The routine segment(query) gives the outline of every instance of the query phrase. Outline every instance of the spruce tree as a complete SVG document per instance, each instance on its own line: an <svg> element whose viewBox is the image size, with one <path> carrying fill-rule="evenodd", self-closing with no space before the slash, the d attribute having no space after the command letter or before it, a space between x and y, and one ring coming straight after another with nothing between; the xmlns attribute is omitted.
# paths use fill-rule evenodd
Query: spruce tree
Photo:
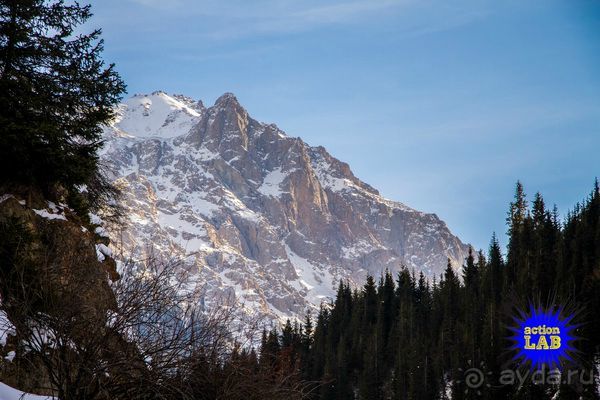
<svg viewBox="0 0 600 400"><path fill-rule="evenodd" d="M475 259L473 253L473 247L469 246L467 259L465 264L463 267L463 281L467 289L472 295L476 295L479 287L479 272L478 267L475 262Z"/></svg>
<svg viewBox="0 0 600 400"><path fill-rule="evenodd" d="M101 125L110 121L125 86L111 63L108 67L100 57L103 50L103 43L100 39L101 30L97 29L88 34L77 34L76 29L92 16L90 6L82 6L77 3L66 4L62 1L28 0L0 0L0 124L2 131L0 138L0 190L40 190L47 198L66 201L84 208L99 206L112 192L99 169L97 150L102 146Z"/></svg>
<svg viewBox="0 0 600 400"><path fill-rule="evenodd" d="M528 239L529 215L528 204L523 186L519 180L516 185L514 200L510 205L507 219L509 240L505 280L505 287L508 291L512 288L521 289L525 287L526 276L528 272L527 267L529 261L527 257L528 247Z"/></svg>

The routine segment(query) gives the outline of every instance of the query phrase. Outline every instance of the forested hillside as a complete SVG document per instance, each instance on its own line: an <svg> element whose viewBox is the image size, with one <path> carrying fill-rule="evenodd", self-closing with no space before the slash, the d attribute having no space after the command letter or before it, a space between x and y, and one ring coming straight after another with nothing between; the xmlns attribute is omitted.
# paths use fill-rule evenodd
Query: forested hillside
<svg viewBox="0 0 600 400"><path fill-rule="evenodd" d="M518 369L510 351L509 330L518 309L527 310L530 304L556 309L561 306L580 311L575 320L583 325L577 329L579 357L563 366L563 376L570 370L585 370L588 378L600 343L600 196L597 182L590 195L561 221L556 210L549 211L539 193L529 205L520 182L507 219L509 242L505 257L494 235L487 253L470 253L462 268L462 276L457 276L450 264L440 278L430 282L406 269L396 276L387 273L376 279L370 276L362 288L354 290L342 281L333 304L323 306L313 322L309 317L303 325L287 324L280 333L273 331L264 335L259 364L283 369L292 364L300 371L304 379L321 383L312 396L316 399L433 399L439 398L590 399L597 398L596 386L578 382L567 385L533 385L529 379L522 385L503 385L498 381L504 368ZM474 389L465 384L465 372L471 367L480 368L486 379ZM527 374L528 365L520 368Z"/></svg>

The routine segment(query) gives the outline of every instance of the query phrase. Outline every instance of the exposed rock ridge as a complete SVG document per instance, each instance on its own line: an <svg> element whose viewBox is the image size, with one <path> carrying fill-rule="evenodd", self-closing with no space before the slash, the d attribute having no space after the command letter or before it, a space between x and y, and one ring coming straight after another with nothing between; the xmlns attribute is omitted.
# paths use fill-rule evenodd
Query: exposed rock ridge
<svg viewBox="0 0 600 400"><path fill-rule="evenodd" d="M449 257L458 267L468 249L436 215L419 212L401 203L383 198L378 191L355 177L348 165L334 158L322 147L311 147L298 138L289 137L274 124L266 124L253 120L232 93L223 94L211 108L184 96L169 96L160 91L149 95L136 95L121 106L119 118L106 131L107 143L101 157L114 166L116 181L124 192L123 202L130 220L123 231L113 227L112 234L113 243L120 242L126 251L142 258L151 243L154 252L183 260L184 268L196 272L199 284L205 287L207 305L220 297L234 295L245 304L246 312L280 317L295 316L331 297L340 278L360 283L367 273L379 275L386 268L396 272L404 265L431 276L441 273Z"/></svg>

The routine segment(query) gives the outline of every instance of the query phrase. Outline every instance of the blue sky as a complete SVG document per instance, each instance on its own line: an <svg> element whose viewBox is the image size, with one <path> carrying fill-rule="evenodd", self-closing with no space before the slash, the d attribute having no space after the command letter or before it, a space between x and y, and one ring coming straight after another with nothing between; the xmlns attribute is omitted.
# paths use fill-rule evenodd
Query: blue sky
<svg viewBox="0 0 600 400"><path fill-rule="evenodd" d="M234 92L253 117L264 122L274 122L290 135L299 136L312 145L324 145L334 156L349 163L355 174L390 198L439 215L462 240L486 248L493 231L504 237L506 211L518 178L531 196L538 190L564 213L587 194L600 170L600 4L597 0L460 0L355 0L351 1L257 0L92 0L95 15L89 25L104 28L105 60L115 62L131 94L162 90L189 95L211 105L223 92Z"/></svg>

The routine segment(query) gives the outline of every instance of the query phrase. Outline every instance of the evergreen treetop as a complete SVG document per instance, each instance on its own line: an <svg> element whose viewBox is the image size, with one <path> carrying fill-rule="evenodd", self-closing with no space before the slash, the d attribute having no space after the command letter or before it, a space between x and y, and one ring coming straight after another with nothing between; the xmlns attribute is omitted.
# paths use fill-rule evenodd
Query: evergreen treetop
<svg viewBox="0 0 600 400"><path fill-rule="evenodd" d="M110 121L125 86L111 63L108 67L100 57L103 47L99 28L87 34L76 33L76 29L92 16L90 7L62 1L32 0L0 0L0 124L2 131L0 143L0 187L4 190L40 190L47 198L67 201L70 205L85 209L96 207L112 193L110 187L100 171L97 152L102 144L102 125Z"/></svg>

